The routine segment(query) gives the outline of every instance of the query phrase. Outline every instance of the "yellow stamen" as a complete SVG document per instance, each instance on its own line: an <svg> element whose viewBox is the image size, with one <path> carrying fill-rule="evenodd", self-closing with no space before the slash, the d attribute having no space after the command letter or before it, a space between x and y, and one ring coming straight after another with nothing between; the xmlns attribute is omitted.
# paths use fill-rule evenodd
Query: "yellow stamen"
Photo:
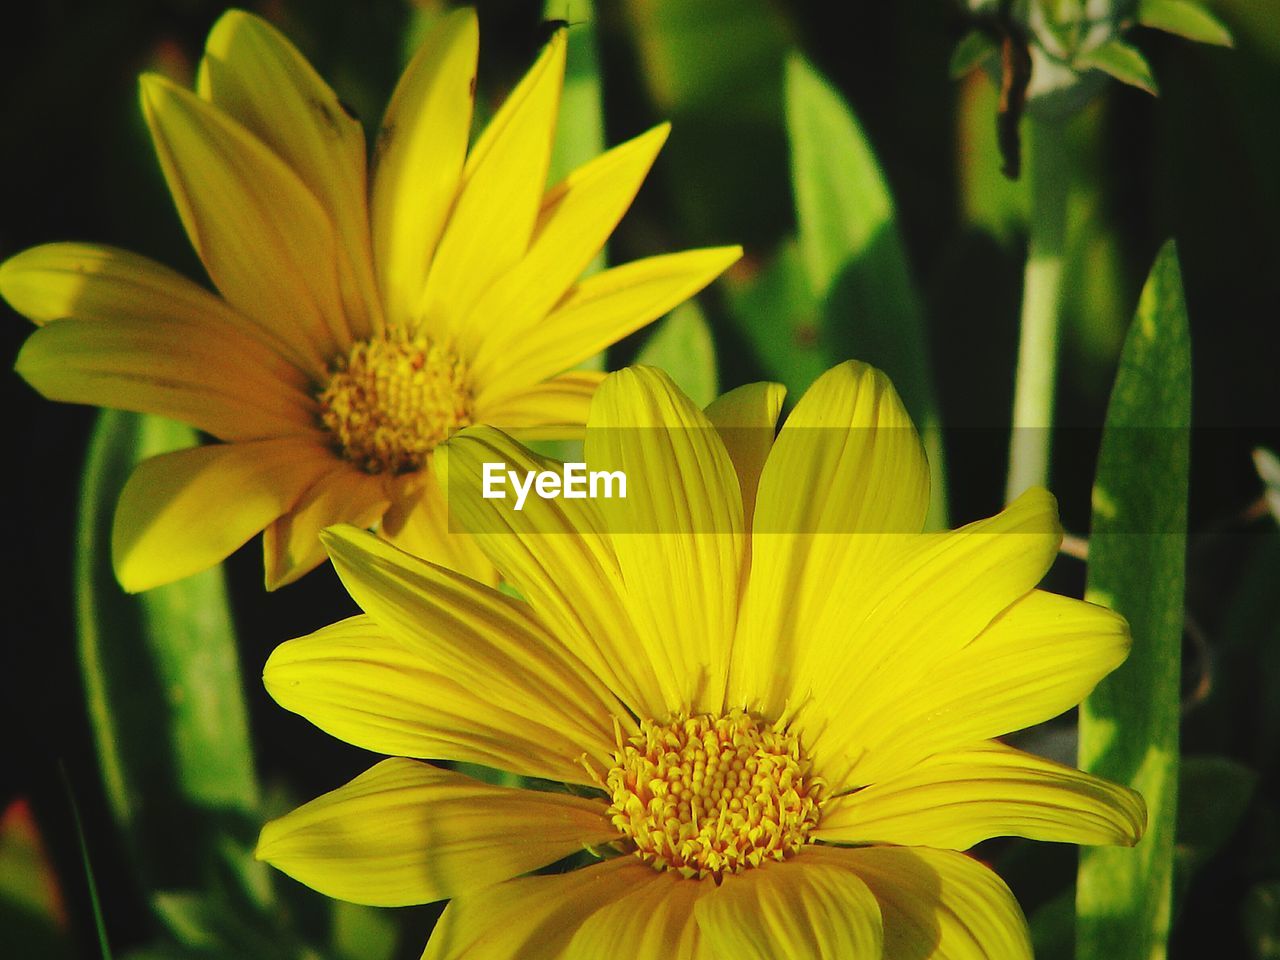
<svg viewBox="0 0 1280 960"><path fill-rule="evenodd" d="M788 857L806 845L819 820L826 784L812 775L796 736L777 725L764 725L739 709L722 716L681 716L666 725L642 720L640 732L620 743L605 781L612 800L609 813L615 826L634 843L637 855L657 869L674 869L686 877L713 878Z"/></svg>
<svg viewBox="0 0 1280 960"><path fill-rule="evenodd" d="M394 336L355 343L347 355L335 361L328 385L318 394L322 423L333 435L342 455L369 473L403 473L423 468L430 450L472 421L472 398L464 363L451 351L422 336Z"/></svg>

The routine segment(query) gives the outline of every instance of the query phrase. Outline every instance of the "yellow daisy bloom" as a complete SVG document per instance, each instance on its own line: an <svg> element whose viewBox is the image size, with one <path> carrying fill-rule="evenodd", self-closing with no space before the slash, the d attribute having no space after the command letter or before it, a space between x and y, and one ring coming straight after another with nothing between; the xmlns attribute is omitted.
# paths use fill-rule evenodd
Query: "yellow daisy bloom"
<svg viewBox="0 0 1280 960"><path fill-rule="evenodd" d="M589 409L587 467L627 473L627 500L528 499L522 511L479 495L480 464L501 461L520 471L544 465L496 429L470 428L446 444L452 507L525 600L510 597L346 527L324 534L336 571L365 613L280 646L265 665L265 686L280 704L348 742L394 757L263 828L256 855L324 894L369 904L399 905L453 898L424 952L429 960L528 958L1001 958L1030 956L1026 923L1010 892L991 870L960 851L997 834L1088 844L1135 844L1145 827L1143 800L1130 790L1004 745L993 739L1069 710L1127 656L1127 625L1110 610L1037 590L1061 537L1052 496L1033 489L997 516L947 533L921 534L928 501L925 454L898 397L880 372L851 362L821 376L773 438L783 388L763 383L731 392L701 412L660 372L638 367L608 377ZM493 786L419 759L466 761L552 782L542 790ZM602 859L579 869L524 876L587 849Z"/></svg>
<svg viewBox="0 0 1280 960"><path fill-rule="evenodd" d="M705 249L641 260L579 280L635 196L668 132L664 124L585 164L548 191L546 181L565 63L564 32L554 38L469 150L478 44L477 16L464 9L445 18L408 65L386 110L368 170L364 131L298 51L267 22L237 10L222 16L209 36L194 93L153 74L141 78L141 105L185 229L221 297L143 257L105 246L59 243L23 251L0 266L0 295L38 325L18 357L17 371L48 398L158 414L191 424L223 442L157 457L140 464L123 492L114 522L113 555L119 580L129 590L145 589L209 568L263 530L267 587L293 581L325 559L317 532L338 521L374 528L405 549L490 580L493 568L466 538L448 534L441 493L430 469L433 449L459 427L580 428L601 375L566 371L695 294L741 254L738 248Z"/></svg>

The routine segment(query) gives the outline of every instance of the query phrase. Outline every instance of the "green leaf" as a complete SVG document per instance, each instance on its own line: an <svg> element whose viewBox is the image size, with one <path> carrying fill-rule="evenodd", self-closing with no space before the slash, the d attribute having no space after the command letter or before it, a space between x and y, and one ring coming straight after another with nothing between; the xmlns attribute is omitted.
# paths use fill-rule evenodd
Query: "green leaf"
<svg viewBox="0 0 1280 960"><path fill-rule="evenodd" d="M1143 794L1148 808L1147 834L1134 849L1094 848L1082 850L1077 893L1077 956L1084 960L1145 960L1163 957L1170 924L1180 722L1180 668L1184 598L1190 407L1190 349L1187 319L1175 246L1171 242L1162 249L1148 279L1122 353L1106 419L1095 482L1086 598L1121 612L1130 624L1134 644L1128 660L1100 684L1080 708L1080 765L1090 772L1133 787Z"/></svg>
<svg viewBox="0 0 1280 960"><path fill-rule="evenodd" d="M556 182L573 170L597 156L605 148L605 135L602 111L597 39L592 0L545 0L544 15L547 19L566 20L569 24L566 69L549 172L549 181Z"/></svg>
<svg viewBox="0 0 1280 960"><path fill-rule="evenodd" d="M709 111L728 108L738 114L768 117L778 106L777 88L767 90L771 77L759 75L760 65L771 62L780 67L785 33L779 14L763 0L704 0L693 4L679 0L629 0L627 6L638 31L637 39L645 61L657 69L648 79L660 103ZM745 81L751 85L746 91L739 86Z"/></svg>
<svg viewBox="0 0 1280 960"><path fill-rule="evenodd" d="M707 406L718 394L718 379L714 341L709 327L700 309L694 301L688 301L675 309L661 322L637 354L635 362L660 368L669 374L676 383L699 407Z"/></svg>
<svg viewBox="0 0 1280 960"><path fill-rule="evenodd" d="M786 106L798 224L798 249L812 293L823 306L822 326L830 334L836 361L852 355L888 372L923 436L933 469L933 502L930 516L937 527L945 524L945 487L940 426L926 351L921 300L914 283L896 221L892 197L875 156L858 121L835 89L798 55L789 57L786 70Z"/></svg>
<svg viewBox="0 0 1280 960"><path fill-rule="evenodd" d="M732 314L769 376L783 383L794 401L820 375L836 362L837 350L822 326L821 308L813 294L803 268L797 245L791 241L781 247L772 263L750 281L737 283L732 276L726 278Z"/></svg>
<svg viewBox="0 0 1280 960"><path fill-rule="evenodd" d="M800 251L814 294L824 299L849 261L858 258L887 232L894 234L894 245L898 246L892 200L877 161L860 125L837 91L801 57L792 54L786 66L786 113L791 152Z"/></svg>
<svg viewBox="0 0 1280 960"><path fill-rule="evenodd" d="M1252 769L1225 756L1182 757L1179 774L1174 886L1175 909L1184 899L1195 873L1224 847L1239 825L1253 795L1258 778Z"/></svg>
<svg viewBox="0 0 1280 960"><path fill-rule="evenodd" d="M292 933L281 929L279 924L270 924L259 915L238 910L217 894L183 891L159 891L153 898L154 908L168 932L178 944L203 954L210 953L216 956L252 957L256 960L292 960L299 955L299 946Z"/></svg>
<svg viewBox="0 0 1280 960"><path fill-rule="evenodd" d="M777 4L765 0L627 0L622 5L643 77L658 117L672 121L674 131L659 162L686 233L682 239L701 244L742 243L750 248L773 244L778 238L778 224L787 222L789 203L785 190L786 156L782 125L781 78L789 28Z"/></svg>
<svg viewBox="0 0 1280 960"><path fill-rule="evenodd" d="M95 873L93 868L83 823L78 804L69 778L64 767L60 766L60 772L72 816L94 923L94 927L102 960L112 960L113 954L106 931L105 917L102 910Z"/></svg>
<svg viewBox="0 0 1280 960"><path fill-rule="evenodd" d="M1188 849L1201 862L1213 856L1223 848L1238 825L1253 795L1259 776L1250 768L1227 756L1186 756L1181 759L1179 782L1179 801L1177 815L1177 842Z"/></svg>
<svg viewBox="0 0 1280 960"><path fill-rule="evenodd" d="M225 833L234 833L248 849L257 824L258 789L254 770L234 632L223 574L218 568L136 596L125 595L115 580L110 557L110 535L115 502L134 464L146 457L196 444L198 437L191 428L158 418L106 410L100 416L90 444L82 488L76 558L78 643L87 704L110 809L135 853L145 886L197 886L217 861ZM263 871L257 863L244 869Z"/></svg>
<svg viewBox="0 0 1280 960"><path fill-rule="evenodd" d="M430 33L449 11L443 5L431 3L415 4L409 6L407 22L401 32L398 68L402 70L409 62ZM477 113L483 109L483 104L477 102L476 107Z"/></svg>
<svg viewBox="0 0 1280 960"><path fill-rule="evenodd" d="M1066 960L1071 956L1074 936L1074 899L1072 890L1068 889L1043 904L1028 918L1036 960Z"/></svg>
<svg viewBox="0 0 1280 960"><path fill-rule="evenodd" d="M333 949L335 954L343 960L390 960L394 956L398 935L398 927L394 914L390 911L335 900L333 914Z"/></svg>
<svg viewBox="0 0 1280 960"><path fill-rule="evenodd" d="M959 80L999 53L996 46L987 34L978 30L972 30L959 40L953 51L949 66L950 77Z"/></svg>
<svg viewBox="0 0 1280 960"><path fill-rule="evenodd" d="M510 787L518 787L525 783L525 779L519 775L498 768L476 763L464 762L455 762L449 765L459 772L472 779L497 786Z"/></svg>
<svg viewBox="0 0 1280 960"><path fill-rule="evenodd" d="M1100 45L1077 56L1075 66L1079 69L1097 69L1121 82L1138 88L1152 95L1158 95L1158 88L1151 70L1144 57L1137 49L1117 38L1113 38Z"/></svg>
<svg viewBox="0 0 1280 960"><path fill-rule="evenodd" d="M1142 25L1187 38L1194 41L1228 47L1234 46L1231 32L1211 13L1199 4L1188 0L1142 0L1138 12L1138 20Z"/></svg>
<svg viewBox="0 0 1280 960"><path fill-rule="evenodd" d="M605 134L602 108L597 33L592 0L545 0L544 17L551 20L564 20L569 22L565 75L549 170L549 182L558 182L575 169L596 157L605 150ZM576 369L597 371L605 369L605 353L601 352L580 363ZM607 259L607 248L592 259L582 276L592 275L605 267Z"/></svg>
<svg viewBox="0 0 1280 960"><path fill-rule="evenodd" d="M999 15L1000 9L1011 14L1026 36L1032 68L1026 90L1026 110L1028 115L1044 121L1061 122L1083 110L1094 96L1106 87L1106 74L1081 61L1082 52L1096 48L1112 37L1118 37L1138 0L1000 0L988 12Z"/></svg>
<svg viewBox="0 0 1280 960"><path fill-rule="evenodd" d="M16 800L6 808L0 807L0 927L8 953L15 957L38 957L42 960L70 960L73 955L58 878L46 853L37 822L27 802ZM95 889L85 846L81 842L81 851L100 948L105 956L108 946L99 919Z"/></svg>
<svg viewBox="0 0 1280 960"><path fill-rule="evenodd" d="M171 935L183 945L196 948L217 948L223 939L214 928L213 918L203 899L196 895L184 892L164 891L155 895L154 902L156 911Z"/></svg>

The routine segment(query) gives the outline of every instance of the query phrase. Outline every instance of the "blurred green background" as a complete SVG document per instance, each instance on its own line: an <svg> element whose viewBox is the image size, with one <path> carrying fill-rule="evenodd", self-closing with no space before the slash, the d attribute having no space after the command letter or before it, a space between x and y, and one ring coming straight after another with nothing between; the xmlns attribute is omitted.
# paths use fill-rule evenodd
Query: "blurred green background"
<svg viewBox="0 0 1280 960"><path fill-rule="evenodd" d="M552 18L571 21L570 85L562 115L564 157L590 155L600 137L611 146L666 118L675 124L668 146L608 250L612 262L699 244L744 243L745 260L651 344L646 330L609 353L611 369L638 356L677 366L688 390L706 395L763 377L787 382L793 400L818 371L851 356L882 365L896 380L946 466L946 508L953 525L993 513L1002 505L1031 200L1026 182L1003 178L996 134L997 86L981 68L952 77L951 52L974 24L960 4L937 0L831 6L790 0L616 0L599 3L589 23L578 3L481 1L481 100L492 107L532 60ZM117 957L417 957L438 907L385 911L333 905L288 880L244 863L261 819L344 782L372 761L271 704L257 679L271 647L355 610L328 568L275 595L263 594L257 541L229 561L225 578L239 646L216 616L194 617L188 603L223 609L218 575L143 606L116 596L89 559L79 573L98 592L76 596L77 507L95 411L46 403L12 375L2 380L9 440L5 639L0 654L0 718L6 735L0 787L0 941L12 957L93 957L100 948L71 798L79 809L108 937ZM1193 350L1193 416L1182 703L1184 753L1171 957L1280 958L1280 541L1251 452L1280 443L1280 4L1276 0L1218 0L1210 6L1235 37L1235 49L1207 47L1141 27L1128 36L1155 71L1160 97L1109 81L1063 129L1062 175L1068 190L1063 317L1051 479L1069 533L1086 536L1099 438L1120 349L1155 252L1168 237L1178 241ZM209 27L225 7L201 0L16 4L0 29L0 259L40 241L87 240L126 246L201 278L162 181L136 103L136 74L149 68L189 81ZM372 130L409 51L437 8L392 0L248 4L283 28ZM980 848L1020 894L1044 957L1069 957L1075 849L999 841ZM181 443L184 435L121 417L100 426L92 476L101 493L120 481L123 453ZM250 732L200 770L178 728L242 731L239 671ZM1031 734L1030 747L1070 760L1074 728L1070 717ZM10 364L27 332L26 320L1 307L3 354ZM1080 596L1085 565L1064 556L1048 586ZM77 637L76 602L104 617L101 637ZM107 508L90 496L87 531Z"/></svg>

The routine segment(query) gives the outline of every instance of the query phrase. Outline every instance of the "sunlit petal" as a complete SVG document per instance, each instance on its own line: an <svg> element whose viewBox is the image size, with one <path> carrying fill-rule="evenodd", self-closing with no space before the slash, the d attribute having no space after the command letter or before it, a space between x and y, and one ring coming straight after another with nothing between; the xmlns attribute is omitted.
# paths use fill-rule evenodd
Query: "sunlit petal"
<svg viewBox="0 0 1280 960"><path fill-rule="evenodd" d="M428 902L473 891L531 870L610 837L611 830L597 802L556 794L490 786L456 773L410 760L384 760L349 783L264 826L255 855L319 891L339 899L379 906L396 906Z"/></svg>

